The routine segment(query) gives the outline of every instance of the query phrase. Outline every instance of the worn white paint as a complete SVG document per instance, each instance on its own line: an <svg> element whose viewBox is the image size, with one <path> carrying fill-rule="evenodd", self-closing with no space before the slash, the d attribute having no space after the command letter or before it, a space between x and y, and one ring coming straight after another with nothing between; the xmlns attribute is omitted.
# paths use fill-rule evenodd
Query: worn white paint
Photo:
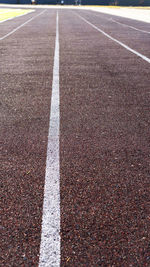
<svg viewBox="0 0 150 267"><path fill-rule="evenodd" d="M39 16L43 14L46 10L43 11L37 15L28 20L24 23L17 27L13 30L8 33L2 37L0 37L0 40L3 40L14 33L15 32L21 28L34 19ZM4 22L3 20L2 22Z"/></svg>
<svg viewBox="0 0 150 267"><path fill-rule="evenodd" d="M104 14L109 14L122 17L131 19L141 21L148 23L150 23L150 8L148 7L143 8L129 7L118 7L112 6L114 7L104 6L82 6L82 9L88 10L92 10L97 12L106 13Z"/></svg>
<svg viewBox="0 0 150 267"><path fill-rule="evenodd" d="M145 33L150 34L150 32L148 31L142 30L132 26L119 22L113 19L110 19L110 21L114 21L113 22L123 26L126 27L133 29L137 31Z"/></svg>
<svg viewBox="0 0 150 267"><path fill-rule="evenodd" d="M101 33L113 41L117 43L121 46L123 47L134 54L141 58L147 62L150 63L150 58L149 58L145 56L133 49L123 43L112 37L108 34L93 24L81 16L76 13L77 16L79 17L88 24Z"/></svg>

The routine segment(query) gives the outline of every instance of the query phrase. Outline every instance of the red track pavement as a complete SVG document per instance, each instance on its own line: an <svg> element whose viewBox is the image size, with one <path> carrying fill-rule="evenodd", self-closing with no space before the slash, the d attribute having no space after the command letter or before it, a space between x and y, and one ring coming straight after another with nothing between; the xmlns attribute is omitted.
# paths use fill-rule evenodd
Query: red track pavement
<svg viewBox="0 0 150 267"><path fill-rule="evenodd" d="M89 11L68 10L58 10L59 17L60 53L60 159L61 233L61 266L115 266L124 267L133 266L150 266L149 227L150 215L148 211L149 197L149 141L150 106L149 99L149 86L150 64L124 48L99 32L76 15L78 14L114 38L147 57L150 58L150 35L112 22L110 18L148 32L147 23L137 21ZM2 261L1 266L37 266L39 258L44 181L51 92L56 20L56 10L48 9L45 12L5 39L0 42L1 58L1 109L2 169L2 236ZM0 38L32 17L40 13L40 9L32 13L1 24Z"/></svg>

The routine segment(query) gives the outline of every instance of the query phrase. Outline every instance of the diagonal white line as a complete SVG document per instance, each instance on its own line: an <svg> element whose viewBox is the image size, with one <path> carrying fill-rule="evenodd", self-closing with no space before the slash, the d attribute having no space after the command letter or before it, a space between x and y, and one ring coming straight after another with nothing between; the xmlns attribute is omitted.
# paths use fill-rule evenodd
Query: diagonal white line
<svg viewBox="0 0 150 267"><path fill-rule="evenodd" d="M47 10L45 10L43 11L37 15L28 20L24 23L19 26L7 34L0 38L0 40L3 40L18 30L24 26L31 21L45 12Z"/></svg>
<svg viewBox="0 0 150 267"><path fill-rule="evenodd" d="M112 37L108 34L93 24L78 14L77 13L75 14L88 24L90 25L95 29L107 37L120 45L129 51L135 54L139 57L141 57L141 58L149 63L150 63L150 58L149 58L145 56L133 49L123 43Z"/></svg>
<svg viewBox="0 0 150 267"><path fill-rule="evenodd" d="M150 34L150 32L148 31L142 30L127 24L119 22L111 18L106 18L104 15L103 19L107 20L108 21L113 21L115 23L119 24L123 26L128 27L137 31L145 33ZM100 18L101 17L103 16L102 15L96 14L94 14L95 16Z"/></svg>
<svg viewBox="0 0 150 267"><path fill-rule="evenodd" d="M118 25L123 25L124 27L128 27L137 31L145 33L150 34L150 32L143 30L137 28L123 23L117 21L111 18L111 19L108 20L115 22L114 23L120 24Z"/></svg>
<svg viewBox="0 0 150 267"><path fill-rule="evenodd" d="M46 169L45 179L44 198L43 208L42 227L40 251L39 267L56 267L60 266L60 170L59 147L59 126L60 122L59 100L59 41L58 18L58 14L57 12L56 25L56 33L55 48L54 61L53 72L52 95L51 104L50 121L47 152Z"/></svg>
<svg viewBox="0 0 150 267"><path fill-rule="evenodd" d="M13 16L4 20L0 21L0 23L3 23L9 20L10 20L23 16L31 13L35 11L33 10L29 11L27 13L15 16ZM8 12L10 12L9 10Z"/></svg>

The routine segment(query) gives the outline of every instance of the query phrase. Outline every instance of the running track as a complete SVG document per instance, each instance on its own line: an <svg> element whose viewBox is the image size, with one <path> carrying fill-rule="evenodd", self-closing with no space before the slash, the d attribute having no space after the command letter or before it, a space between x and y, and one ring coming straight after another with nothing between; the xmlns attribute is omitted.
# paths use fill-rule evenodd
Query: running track
<svg viewBox="0 0 150 267"><path fill-rule="evenodd" d="M38 9L33 13L0 24L1 77L0 81L1 91L1 120L2 162L1 166L2 196L2 222L1 226L2 236L1 240L2 254L1 266L38 266L40 253L40 267L73 266L73 267L84 266L145 267L150 265L149 192L150 185L149 181L150 145L149 127L150 119L150 31L149 24L138 21L90 11L63 9ZM43 214L48 211L48 217L45 227ZM48 206L43 207L43 199L48 198ZM47 184L48 189L43 189L47 178ZM47 237L41 240L41 234Z"/></svg>

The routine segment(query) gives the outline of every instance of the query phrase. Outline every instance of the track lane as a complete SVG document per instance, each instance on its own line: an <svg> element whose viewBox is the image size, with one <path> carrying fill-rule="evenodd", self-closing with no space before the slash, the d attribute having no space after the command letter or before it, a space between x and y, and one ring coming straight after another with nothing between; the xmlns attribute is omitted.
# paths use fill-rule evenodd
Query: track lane
<svg viewBox="0 0 150 267"><path fill-rule="evenodd" d="M27 10L23 9L25 10L17 9L19 10L14 10L14 13L12 13L12 9L11 9L8 11L0 13L0 23L2 23L8 20L12 20L11 19L25 15L28 13L34 12L34 10ZM10 14L5 14L8 13ZM11 15L10 13L11 11Z"/></svg>
<svg viewBox="0 0 150 267"><path fill-rule="evenodd" d="M127 24L125 23L127 22L133 25L133 27L140 28L146 31L148 31L149 27L149 23L145 23L137 21L124 18L121 18L110 15L99 14L91 12L91 13L87 11L80 11L78 14L82 16L83 18L88 20L88 21L108 34L113 38L114 38L140 53L144 55L149 58L150 58L150 54L149 50L150 44L150 37L149 33L148 33L137 31L131 28L125 27L116 23L112 23L111 19L116 19L117 22L119 18L119 22Z"/></svg>
<svg viewBox="0 0 150 267"><path fill-rule="evenodd" d="M1 79L0 83L1 91L1 132L2 150L1 181L3 190L2 201L2 259L1 266L37 266L39 259L39 249L41 237L41 226L43 203L43 198L46 160L47 140L48 132L52 77L55 37L55 26L56 11L50 11L41 15L1 42ZM17 18L17 25L23 22L23 18Z"/></svg>
<svg viewBox="0 0 150 267"><path fill-rule="evenodd" d="M61 165L61 236L62 240L61 247L61 266L149 266L148 248L149 232L148 214L149 188L149 82L149 64L121 47L116 48L116 44L97 32L89 25L81 21L72 13L61 11L60 16L60 69L61 129L60 151ZM95 19L91 13L91 19ZM120 28L120 35L123 33Z"/></svg>
<svg viewBox="0 0 150 267"><path fill-rule="evenodd" d="M0 36L0 41L3 40L8 37L14 33L19 30L27 24L31 22L31 21L44 13L45 13L46 10L45 10L40 13L27 20L22 24L17 27L8 33L1 37Z"/></svg>
<svg viewBox="0 0 150 267"><path fill-rule="evenodd" d="M113 41L121 46L130 52L141 58L147 62L150 63L150 58L149 58L142 54L138 52L134 49L133 49L125 44L126 43L123 43L117 39L112 37L112 36L108 34L100 28L96 26L88 20L87 20L83 17L79 15L77 16L89 25L95 29L106 37L112 41Z"/></svg>
<svg viewBox="0 0 150 267"><path fill-rule="evenodd" d="M38 10L36 9L35 11L27 14L23 16L19 16L14 18L10 20L7 20L0 24L0 38L1 38L7 34L12 31L16 28L20 26L20 25L24 23L28 20L33 18L39 14L44 10L42 9L38 9ZM33 10L32 8L31 11Z"/></svg>
<svg viewBox="0 0 150 267"><path fill-rule="evenodd" d="M106 14L99 12L92 12L94 16L98 17L99 18L103 18L105 20L109 20L113 19L123 24L129 25L133 27L138 27L138 29L142 31L142 30L146 32L149 32L149 24L148 22L140 21L139 21L135 19L131 19L126 17L126 18L122 16L118 16L111 14ZM91 14L91 12L88 13Z"/></svg>
<svg viewBox="0 0 150 267"><path fill-rule="evenodd" d="M127 27L137 31L142 32L146 34L150 34L150 31L143 30L132 26L128 24L117 21L113 19L109 19L112 21L115 23L116 23L124 27Z"/></svg>
<svg viewBox="0 0 150 267"><path fill-rule="evenodd" d="M148 224L148 212L147 205L148 201L149 173L149 127L149 71L147 64L121 48L116 49L116 45L111 43L105 38L99 35L88 25L80 21L68 10L61 10L60 15L60 54L61 130L60 147L61 169L61 236L62 240L61 249L61 266L104 266L108 265L123 266L136 266L142 264L147 267L149 263L148 248L149 233ZM52 79L52 72L54 48L56 11L50 11L48 17L43 15L40 19L33 21L1 43L2 55L1 63L2 69L1 87L2 91L2 130L3 154L4 158L3 167L4 204L3 209L5 221L2 227L4 244L3 251L3 266L18 265L37 266L40 238L46 152L49 114L50 86Z"/></svg>

